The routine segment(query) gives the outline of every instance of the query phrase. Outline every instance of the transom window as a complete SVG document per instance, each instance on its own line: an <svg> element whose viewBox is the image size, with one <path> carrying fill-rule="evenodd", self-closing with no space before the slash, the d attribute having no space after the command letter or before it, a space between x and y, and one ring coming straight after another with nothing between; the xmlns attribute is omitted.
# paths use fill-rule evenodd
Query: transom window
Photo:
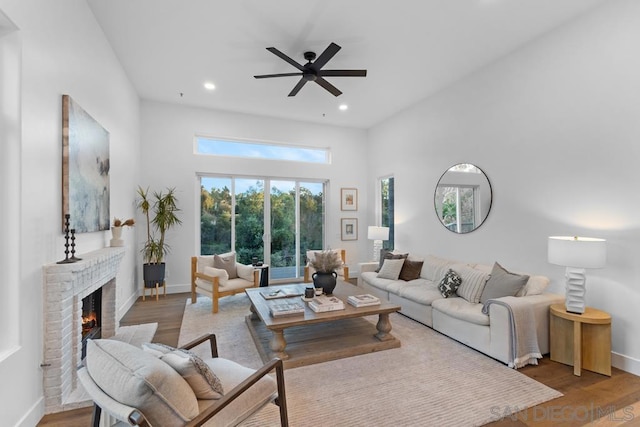
<svg viewBox="0 0 640 427"><path fill-rule="evenodd" d="M327 148L320 148L280 144L257 142L239 141L197 136L196 139L196 153L206 155L227 156L260 159L282 160L313 163L330 164L330 150Z"/></svg>

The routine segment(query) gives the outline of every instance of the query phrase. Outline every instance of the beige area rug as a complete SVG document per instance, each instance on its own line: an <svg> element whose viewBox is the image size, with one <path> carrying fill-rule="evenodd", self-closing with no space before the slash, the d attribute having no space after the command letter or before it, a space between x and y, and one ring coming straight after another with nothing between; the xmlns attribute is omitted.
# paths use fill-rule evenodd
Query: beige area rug
<svg viewBox="0 0 640 427"><path fill-rule="evenodd" d="M399 314L392 314L392 333L402 342L402 347L313 365L285 370L285 377L288 409L291 426L475 426L498 420L501 416L562 396L562 394L502 364ZM260 367L262 363L244 320L245 315L249 313L249 301L245 294L220 299L220 313L211 314L211 299L200 296L196 305L187 301L179 341L183 344L201 335L212 332L217 336L220 356L254 368ZM278 408L274 405L269 405L241 425L256 427L279 425ZM208 357L208 346L201 346L196 350L201 356ZM367 319L373 323L378 320L375 316Z"/></svg>

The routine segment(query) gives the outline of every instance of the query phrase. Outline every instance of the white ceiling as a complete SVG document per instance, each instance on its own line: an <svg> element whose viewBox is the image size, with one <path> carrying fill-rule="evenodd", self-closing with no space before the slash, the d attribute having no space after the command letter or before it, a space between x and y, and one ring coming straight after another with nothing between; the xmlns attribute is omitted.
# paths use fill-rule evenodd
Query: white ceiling
<svg viewBox="0 0 640 427"><path fill-rule="evenodd" d="M87 0L130 79L143 99L352 127L367 128L449 85L606 0L257 0ZM310 50L320 54L331 41L343 48L323 69L368 69L367 78L326 78L344 93L336 98L316 84L309 83L294 97L286 97L298 80L298 76L257 80L252 75L293 72L297 70L265 49L273 46L303 64L303 52ZM205 80L216 84L214 92L203 89ZM337 110L340 103L348 103L348 111Z"/></svg>

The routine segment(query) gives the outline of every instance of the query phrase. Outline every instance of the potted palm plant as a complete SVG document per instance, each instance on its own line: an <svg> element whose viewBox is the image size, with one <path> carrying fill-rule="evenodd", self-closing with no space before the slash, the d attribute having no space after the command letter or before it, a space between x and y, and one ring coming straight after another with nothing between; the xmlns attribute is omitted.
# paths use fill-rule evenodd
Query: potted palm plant
<svg viewBox="0 0 640 427"><path fill-rule="evenodd" d="M337 284L337 274L336 269L342 266L343 262L339 255L335 251L329 250L324 250L320 252L316 252L314 258L308 262L315 271L312 275L315 288L322 288L324 293L328 295L332 294Z"/></svg>
<svg viewBox="0 0 640 427"><path fill-rule="evenodd" d="M176 215L180 210L177 206L177 201L174 188L168 188L164 191L149 193L149 189L138 188L139 199L137 205L142 212L146 219L147 231L147 239L141 251L144 259L143 276L145 287L152 288L158 284L163 285L165 277L165 268L164 257L171 249L165 240L165 233L174 226L181 224L181 220Z"/></svg>

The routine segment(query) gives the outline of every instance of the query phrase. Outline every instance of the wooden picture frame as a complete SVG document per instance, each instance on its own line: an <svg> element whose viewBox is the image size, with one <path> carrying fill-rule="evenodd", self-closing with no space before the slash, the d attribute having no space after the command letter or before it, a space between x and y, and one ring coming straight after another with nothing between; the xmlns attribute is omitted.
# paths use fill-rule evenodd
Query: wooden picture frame
<svg viewBox="0 0 640 427"><path fill-rule="evenodd" d="M341 241L351 241L358 240L358 222L357 218L341 218Z"/></svg>
<svg viewBox="0 0 640 427"><path fill-rule="evenodd" d="M341 211L357 211L358 207L358 197L356 188L341 188Z"/></svg>

